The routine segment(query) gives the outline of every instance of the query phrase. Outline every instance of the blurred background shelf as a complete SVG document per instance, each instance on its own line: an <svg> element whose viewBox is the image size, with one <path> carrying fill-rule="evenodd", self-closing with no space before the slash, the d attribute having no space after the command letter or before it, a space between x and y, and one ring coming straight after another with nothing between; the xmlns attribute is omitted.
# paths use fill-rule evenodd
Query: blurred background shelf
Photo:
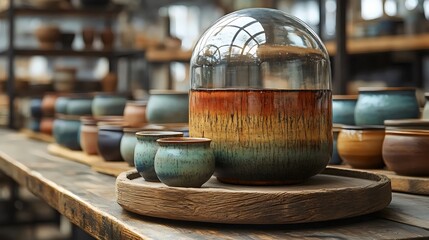
<svg viewBox="0 0 429 240"><path fill-rule="evenodd" d="M161 49L163 50L155 49L151 49L147 51L146 56L146 60L151 63L155 63L176 62L189 62L191 58L192 52L193 51L185 51L178 49Z"/></svg>
<svg viewBox="0 0 429 240"><path fill-rule="evenodd" d="M102 18L111 18L116 17L122 10L121 6L113 5L106 8L75 8L71 7L61 8L47 8L21 7L14 7L13 12L15 16L44 16L79 17ZM7 16L9 9L5 9L0 11L0 18L7 18Z"/></svg>

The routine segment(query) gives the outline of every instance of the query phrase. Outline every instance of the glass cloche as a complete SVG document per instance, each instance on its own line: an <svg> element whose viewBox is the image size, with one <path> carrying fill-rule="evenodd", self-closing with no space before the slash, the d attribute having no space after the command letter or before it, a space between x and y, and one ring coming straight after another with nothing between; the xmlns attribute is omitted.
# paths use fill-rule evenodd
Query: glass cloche
<svg viewBox="0 0 429 240"><path fill-rule="evenodd" d="M237 184L262 185L285 184L300 182L322 171L326 166L331 157L332 149L331 77L329 57L325 47L317 35L302 21L279 10L258 8L239 10L221 18L202 35L195 48L191 59L190 136L211 138L216 160L216 177L223 182Z"/></svg>

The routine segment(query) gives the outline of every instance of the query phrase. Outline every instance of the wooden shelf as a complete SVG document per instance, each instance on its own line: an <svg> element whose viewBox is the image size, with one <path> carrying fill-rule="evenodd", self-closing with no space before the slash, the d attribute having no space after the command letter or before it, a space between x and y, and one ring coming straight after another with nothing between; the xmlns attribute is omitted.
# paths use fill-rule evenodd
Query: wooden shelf
<svg viewBox="0 0 429 240"><path fill-rule="evenodd" d="M191 50L187 51L185 51L178 49L172 49L174 50L168 49L161 49L163 50L155 49L148 49L146 53L146 58L148 62L153 63L175 62L189 62L191 58L192 52Z"/></svg>
<svg viewBox="0 0 429 240"><path fill-rule="evenodd" d="M113 5L106 8L43 8L21 7L15 7L14 12L15 16L43 16L78 17L103 18L112 18L117 16L122 9L122 7L118 6L113 6ZM7 18L8 9L0 11L0 18Z"/></svg>
<svg viewBox="0 0 429 240"><path fill-rule="evenodd" d="M144 52L143 50L104 50L90 49L88 50L84 49L80 50L66 49L32 49L18 48L14 50L16 56L61 56L84 57L119 57L134 56L136 57L143 56ZM7 55L7 50L0 51L0 55Z"/></svg>
<svg viewBox="0 0 429 240"><path fill-rule="evenodd" d="M349 54L363 54L370 53L391 52L404 51L429 50L429 33L427 34L412 35L390 36L386 36L369 38L355 39L351 39L347 41L347 50ZM336 55L336 49L335 42L330 41L325 43L325 45L330 55Z"/></svg>

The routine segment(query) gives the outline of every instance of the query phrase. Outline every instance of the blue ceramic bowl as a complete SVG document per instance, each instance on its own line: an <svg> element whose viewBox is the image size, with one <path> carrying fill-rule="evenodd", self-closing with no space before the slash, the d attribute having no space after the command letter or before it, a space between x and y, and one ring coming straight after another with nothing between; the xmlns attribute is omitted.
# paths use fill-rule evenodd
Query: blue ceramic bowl
<svg viewBox="0 0 429 240"><path fill-rule="evenodd" d="M188 123L189 119L189 99L188 92L182 92L166 90L153 90L149 93L151 94L148 103L146 110L146 117L150 123Z"/></svg>
<svg viewBox="0 0 429 240"><path fill-rule="evenodd" d="M417 101L415 88L398 87L394 88L359 88L359 97L356 105L355 114L355 121L356 125L383 125L385 120L418 118L420 114L418 101Z"/></svg>
<svg viewBox="0 0 429 240"><path fill-rule="evenodd" d="M119 125L103 125L98 127L98 141L97 139L98 152L102 157L105 161L123 161L123 159L120 150L120 145L123 134L123 126Z"/></svg>
<svg viewBox="0 0 429 240"><path fill-rule="evenodd" d="M31 99L30 106L30 113L32 118L41 118L42 116L42 100L40 99L34 98L36 99Z"/></svg>
<svg viewBox="0 0 429 240"><path fill-rule="evenodd" d="M123 115L125 106L127 101L127 99L124 95L114 94L106 94L100 93L102 94L97 94L94 98L92 102L92 114L95 116L118 116Z"/></svg>
<svg viewBox="0 0 429 240"><path fill-rule="evenodd" d="M63 97L58 97L56 101L55 102L55 113L60 114L67 114L67 105L70 98L65 96L61 96Z"/></svg>
<svg viewBox="0 0 429 240"><path fill-rule="evenodd" d="M343 124L348 125L355 125L354 114L357 101L357 96L355 95L334 95L333 98L332 108L333 118L333 123Z"/></svg>
<svg viewBox="0 0 429 240"><path fill-rule="evenodd" d="M58 115L53 124L53 135L55 140L58 144L73 150L81 150L79 139L80 122L79 117L72 116Z"/></svg>
<svg viewBox="0 0 429 240"><path fill-rule="evenodd" d="M80 115L78 116L87 115L92 115L92 98L87 97L83 97L81 98L70 98L67 104L66 113L69 115Z"/></svg>

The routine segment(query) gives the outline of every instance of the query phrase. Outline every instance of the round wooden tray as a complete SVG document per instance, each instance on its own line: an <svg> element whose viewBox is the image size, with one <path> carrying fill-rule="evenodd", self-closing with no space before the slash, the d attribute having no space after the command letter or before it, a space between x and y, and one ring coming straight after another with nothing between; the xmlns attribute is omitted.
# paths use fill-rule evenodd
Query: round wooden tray
<svg viewBox="0 0 429 240"><path fill-rule="evenodd" d="M161 183L146 182L135 170L119 174L116 183L117 202L125 209L138 214L155 217L180 220L220 223L247 224L285 224L323 221L356 216L366 214L380 210L387 206L391 200L391 188L390 181L386 176L363 172L341 169L327 168L323 173L313 177L304 183L296 185L274 186L247 186L222 184L213 177L200 188L181 188L169 187Z"/></svg>

